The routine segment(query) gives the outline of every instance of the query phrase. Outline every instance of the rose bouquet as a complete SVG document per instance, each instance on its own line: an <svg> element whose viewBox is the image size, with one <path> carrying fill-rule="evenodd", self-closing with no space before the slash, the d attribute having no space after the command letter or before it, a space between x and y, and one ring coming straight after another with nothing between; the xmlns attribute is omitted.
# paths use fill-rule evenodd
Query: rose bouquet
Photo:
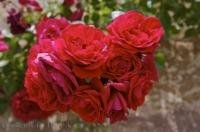
<svg viewBox="0 0 200 132"><path fill-rule="evenodd" d="M108 118L111 123L118 121L127 119L128 114L130 109L135 110L144 103L145 97L155 82L158 78L157 71L154 62L154 53L164 32L160 22L157 18L145 16L139 12L133 11L129 11L114 19L107 27L107 32L105 33L96 27L83 24L77 24L71 23L63 18L44 18L36 25L36 32L37 40L30 50L27 62L27 70L25 75L24 88L16 93L12 100L12 107L14 115L18 118L24 121L28 121L36 119L44 119L57 111L64 112L72 111L80 116L84 121L92 123L104 123Z"/></svg>

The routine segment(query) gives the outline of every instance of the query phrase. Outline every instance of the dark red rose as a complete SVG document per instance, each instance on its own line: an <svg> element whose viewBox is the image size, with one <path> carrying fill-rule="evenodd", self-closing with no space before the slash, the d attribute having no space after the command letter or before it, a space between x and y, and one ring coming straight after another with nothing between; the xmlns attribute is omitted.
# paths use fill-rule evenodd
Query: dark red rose
<svg viewBox="0 0 200 132"><path fill-rule="evenodd" d="M70 6L74 4L76 0L64 0L64 4L68 6Z"/></svg>
<svg viewBox="0 0 200 132"><path fill-rule="evenodd" d="M19 91L12 97L12 102L11 107L12 105L12 111L15 117L25 122L34 120L39 119L44 119L51 115L54 112L52 111L47 112L42 110L41 110L39 106L34 102L30 100L27 93L25 89L23 89Z"/></svg>
<svg viewBox="0 0 200 132"><path fill-rule="evenodd" d="M20 4L27 7L36 11L42 11L42 8L39 3L35 0L18 0Z"/></svg>
<svg viewBox="0 0 200 132"><path fill-rule="evenodd" d="M154 59L152 55L146 54L148 55L143 56L142 60L142 64L143 68L142 70L139 74L135 74L131 79L130 83L130 87L128 97L129 107L135 110L136 110L138 106L140 106L144 103L145 99L145 97L148 93L149 91L152 87L154 83L157 79L158 77L156 67L155 69Z"/></svg>
<svg viewBox="0 0 200 132"><path fill-rule="evenodd" d="M83 16L84 10L82 8L78 8L77 10L73 12L67 17L68 19L69 20L74 21L81 20L82 16Z"/></svg>
<svg viewBox="0 0 200 132"><path fill-rule="evenodd" d="M105 110L104 110L106 103L105 105L105 100L107 97L107 93L104 93L102 92L104 88L100 81L96 80L94 81L96 82L92 82L92 85L83 85L78 88L75 93L73 98L72 105L72 110L78 114L83 120L92 123L103 123L105 119Z"/></svg>
<svg viewBox="0 0 200 132"><path fill-rule="evenodd" d="M62 37L65 41L65 45L57 45L56 49L58 50L58 53L60 57L64 60L69 60L73 65L73 71L75 75L81 78L90 78L99 76L102 72L102 67L107 57L107 52L106 45L100 40L104 38L104 35L101 30L97 29L96 28L81 24L73 24L75 25L71 25L67 26L63 32Z"/></svg>
<svg viewBox="0 0 200 132"><path fill-rule="evenodd" d="M159 19L158 19L154 17L148 17L138 12L134 11L129 11L125 13L116 18L111 24L109 24L107 28L111 36L115 36L114 37L112 41L118 45L130 51L134 52L138 51L143 52L151 52L155 50L155 49L158 45L158 43L163 35L164 31Z"/></svg>
<svg viewBox="0 0 200 132"><path fill-rule="evenodd" d="M64 28L68 26L69 23L68 23L66 19L62 18L58 19L52 18L46 18L42 19L36 26L36 31L38 40L39 39L55 39L59 37L61 33L61 32Z"/></svg>
<svg viewBox="0 0 200 132"><path fill-rule="evenodd" d="M28 58L28 67L25 78L25 86L29 95L31 100L35 102L40 106L42 110L49 111L59 110L62 111L66 111L68 110L71 103L71 98L74 91L78 86L78 85L77 81L68 65L59 59L53 52L53 46L60 42L59 40L57 41L53 41L53 42L46 40L42 40L44 41L39 41L42 43L37 44L31 49L30 54ZM47 51L52 51L50 52Z"/></svg>
<svg viewBox="0 0 200 132"><path fill-rule="evenodd" d="M109 56L104 66L104 76L109 78L112 79L118 79L123 78L127 80L129 79L130 74L133 74L141 70L142 65L141 64L141 60L139 56L140 55L135 54L131 54L123 49L116 47L112 47L110 53L109 51Z"/></svg>
<svg viewBox="0 0 200 132"><path fill-rule="evenodd" d="M110 96L108 100L107 112L107 116L109 117L111 123L115 123L114 122L123 120L127 119L128 111L127 101L126 100L125 95L127 95L127 91L129 87L128 84L129 83L115 83L111 82L113 83L108 83L107 89L110 91Z"/></svg>
<svg viewBox="0 0 200 132"><path fill-rule="evenodd" d="M16 11L15 9L11 9L9 12L9 16L7 17L7 21L10 25L11 32L14 34L19 34L25 32L28 27L30 26L22 17L21 13Z"/></svg>

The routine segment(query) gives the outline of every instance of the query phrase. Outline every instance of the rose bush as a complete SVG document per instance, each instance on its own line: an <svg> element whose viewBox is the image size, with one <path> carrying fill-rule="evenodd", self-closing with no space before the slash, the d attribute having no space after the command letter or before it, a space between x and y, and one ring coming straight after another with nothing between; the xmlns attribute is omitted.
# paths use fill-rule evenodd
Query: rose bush
<svg viewBox="0 0 200 132"><path fill-rule="evenodd" d="M116 18L108 27L108 35L95 27L83 24L71 23L67 22L65 19L43 18L36 28L37 43L33 45L29 53L27 64L27 69L25 77L25 87L29 100L36 104L40 110L48 113L57 111L64 112L71 110L79 115L84 121L92 123L102 123L109 119L111 123L127 119L130 109L135 110L144 103L146 96L156 80L158 79L157 71L155 66L153 54L163 33L162 27L158 19L153 17L147 17L135 11L130 11Z"/></svg>

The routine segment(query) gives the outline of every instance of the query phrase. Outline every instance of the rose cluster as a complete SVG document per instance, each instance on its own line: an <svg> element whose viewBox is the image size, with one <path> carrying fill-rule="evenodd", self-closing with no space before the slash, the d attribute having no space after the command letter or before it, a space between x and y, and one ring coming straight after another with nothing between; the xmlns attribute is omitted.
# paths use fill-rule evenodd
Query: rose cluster
<svg viewBox="0 0 200 132"><path fill-rule="evenodd" d="M128 114L130 109L135 110L144 103L145 97L158 77L154 62L154 53L164 32L163 28L159 20L154 17L149 17L135 11L129 11L114 19L107 27L106 34L95 27L83 24L74 24L69 22L62 18L58 19L48 18L43 19L36 27L37 42L33 46L29 52L26 71L24 89L20 91L13 97L12 106L14 115L18 118L24 121L29 121L35 119L43 119L55 112L55 111L66 112L70 110L78 114L84 121L92 123L102 123L107 119L112 123L127 119Z"/></svg>

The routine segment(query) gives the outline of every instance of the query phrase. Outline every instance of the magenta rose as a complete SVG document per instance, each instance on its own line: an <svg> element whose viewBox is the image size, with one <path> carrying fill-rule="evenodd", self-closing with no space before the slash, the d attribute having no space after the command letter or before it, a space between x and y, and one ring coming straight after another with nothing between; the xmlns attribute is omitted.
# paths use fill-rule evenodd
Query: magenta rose
<svg viewBox="0 0 200 132"><path fill-rule="evenodd" d="M8 50L9 48L9 47L4 41L0 40L0 52L4 52Z"/></svg>
<svg viewBox="0 0 200 132"><path fill-rule="evenodd" d="M4 52L9 50L9 46L8 45L3 39L3 35L1 34L1 30L0 32L0 52Z"/></svg>

